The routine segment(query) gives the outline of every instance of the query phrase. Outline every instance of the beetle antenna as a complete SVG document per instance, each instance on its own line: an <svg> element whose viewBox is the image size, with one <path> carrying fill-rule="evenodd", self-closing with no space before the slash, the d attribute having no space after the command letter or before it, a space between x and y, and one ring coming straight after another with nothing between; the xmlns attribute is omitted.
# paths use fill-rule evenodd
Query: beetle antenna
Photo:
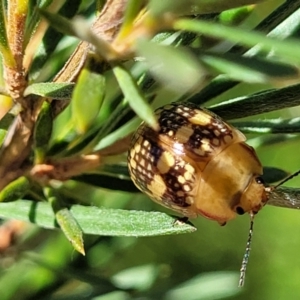
<svg viewBox="0 0 300 300"><path fill-rule="evenodd" d="M300 170L297 171L287 177L281 181L276 185L272 188L275 189L280 186L286 182L299 175L300 174Z"/></svg>
<svg viewBox="0 0 300 300"><path fill-rule="evenodd" d="M249 233L246 245L246 247L240 270L239 287L243 287L244 285L246 273L246 270L250 254L252 237L253 236L254 218L254 214L252 211L249 213L250 217L250 226Z"/></svg>

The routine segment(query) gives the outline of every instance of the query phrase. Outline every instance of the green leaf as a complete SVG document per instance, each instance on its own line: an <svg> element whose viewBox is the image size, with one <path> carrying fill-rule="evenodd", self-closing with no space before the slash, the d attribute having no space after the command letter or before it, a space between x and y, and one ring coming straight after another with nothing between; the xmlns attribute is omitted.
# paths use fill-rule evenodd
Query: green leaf
<svg viewBox="0 0 300 300"><path fill-rule="evenodd" d="M143 265L137 266L123 270L116 274L112 278L112 282L119 288L125 290L130 290L145 291L149 289L159 277L159 265L147 264L149 265Z"/></svg>
<svg viewBox="0 0 300 300"><path fill-rule="evenodd" d="M27 26L26 26L24 34L24 45L27 45L34 32L38 25L40 21L40 18L37 7L35 5L33 8L30 6L29 5L29 10L27 14L28 20ZM41 8L45 9L51 4L52 0L47 0L45 1L40 1L39 6Z"/></svg>
<svg viewBox="0 0 300 300"><path fill-rule="evenodd" d="M300 11L294 11L299 8L300 0L294 1L289 0L285 2L281 5L271 14L259 24L256 28L257 30L265 32L272 31L267 35L276 38L287 38L293 35L297 30L299 26L300 20ZM225 76L221 75L215 78L206 86L198 93L192 96L189 100L191 102L200 105L223 93L237 85L240 81L233 81ZM234 50L234 53L242 55L246 50L242 47L238 47L240 48ZM247 56L251 56L258 53L257 49L253 52L251 48L247 53Z"/></svg>
<svg viewBox="0 0 300 300"><path fill-rule="evenodd" d="M47 101L44 101L37 120L36 125L34 132L34 136L35 154L36 163L42 163L46 150L47 150L49 141L51 137L53 125L53 119L52 115L51 106Z"/></svg>
<svg viewBox="0 0 300 300"><path fill-rule="evenodd" d="M121 37L126 37L127 34L129 34L132 27L135 19L139 13L143 4L144 0L129 0L127 4L125 13L123 21L122 26L119 32L118 38Z"/></svg>
<svg viewBox="0 0 300 300"><path fill-rule="evenodd" d="M57 222L67 238L71 243L75 249L76 250L82 254L85 255L84 245L83 238L83 234L81 229L79 225L76 220L71 213L68 208L62 208L55 213L55 214Z"/></svg>
<svg viewBox="0 0 300 300"><path fill-rule="evenodd" d="M0 43L1 47L8 48L8 43L6 31L6 20L4 4L5 3L1 2L0 11Z"/></svg>
<svg viewBox="0 0 300 300"><path fill-rule="evenodd" d="M0 146L1 146L5 139L7 132L8 131L0 128Z"/></svg>
<svg viewBox="0 0 300 300"><path fill-rule="evenodd" d="M123 163L115 164L117 163L109 164L105 164L101 166L98 170L101 174L105 174L108 175L122 179L129 180L131 180L130 177L128 169L127 162L121 162Z"/></svg>
<svg viewBox="0 0 300 300"><path fill-rule="evenodd" d="M157 0L151 0L149 4L150 10L153 15L159 15L163 13L168 13L172 12L180 15L197 14L206 14L218 12L241 6L263 2L265 0L163 0L165 1Z"/></svg>
<svg viewBox="0 0 300 300"><path fill-rule="evenodd" d="M230 297L242 292L242 290L237 285L239 276L237 272L222 271L224 272L214 272L201 274L189 280L166 292L166 296L162 299L167 300L179 300L184 299L189 294L188 300L203 300L220 299ZM201 295L201 298L198 296Z"/></svg>
<svg viewBox="0 0 300 300"><path fill-rule="evenodd" d="M58 51L57 47L59 43L63 40L63 34L62 34L51 27L47 29L47 30L43 37L42 42L39 46L35 53L32 64L29 71L29 75L31 79L36 79L40 74L41 70L41 66L45 66L45 62L49 62L53 66L53 54L57 55L59 52L59 62L65 63L67 56L61 59L62 53ZM59 1L56 6L56 9L58 9L60 5L64 5L59 10L59 14L67 18L73 17L78 11L79 6L82 1L80 0L73 0L71 1ZM27 45L27 40L31 39L35 35L31 33L34 31L35 27L40 20L40 14L38 9L35 5L33 15L28 18L28 26L26 26L25 37L25 45ZM45 1L40 1L39 7L45 10L49 5L53 4L53 0L47 0ZM51 59L48 58L52 55ZM56 58L56 63L58 60Z"/></svg>
<svg viewBox="0 0 300 300"><path fill-rule="evenodd" d="M198 59L186 48L175 48L172 46L163 45L144 40L138 40L136 44L137 53L146 59L144 62L154 77L166 87L177 92L184 93L194 89L201 84L206 74Z"/></svg>
<svg viewBox="0 0 300 300"><path fill-rule="evenodd" d="M6 26L6 17L5 13L4 2L1 1L0 6L0 52L2 55L4 64L10 67L14 67L15 65L15 61L10 49L7 37Z"/></svg>
<svg viewBox="0 0 300 300"><path fill-rule="evenodd" d="M88 207L79 205L75 205L70 208L70 211L85 234L113 236L151 236L177 234L194 232L196 228L189 224L178 221L178 218L163 213L157 212L131 211L114 209L106 209L94 207ZM54 213L50 204L25 200L18 200L18 201L7 203L0 203L0 216L4 218L15 219L31 222L43 227L53 229L57 227Z"/></svg>
<svg viewBox="0 0 300 300"><path fill-rule="evenodd" d="M27 87L24 92L24 96L27 96L31 94L33 95L37 95L58 100L69 100L71 97L75 84L73 83L60 83L51 82L47 83L40 83L32 84Z"/></svg>
<svg viewBox="0 0 300 300"><path fill-rule="evenodd" d="M248 5L250 6L245 6L231 9L227 10L221 12L218 18L222 24L227 25L237 25L241 23L244 20L253 12L254 8L255 7Z"/></svg>
<svg viewBox="0 0 300 300"><path fill-rule="evenodd" d="M259 32L251 32L238 28L234 27L230 27L219 24L213 23L197 20L186 19L182 19L174 22L174 29L179 30L183 30L195 32L199 33L216 38L225 39L225 40L240 44L248 47L252 47L258 44L260 49L265 52L273 52L280 57L283 62L293 63L296 64L300 64L300 58L297 51L294 50L300 48L300 41L293 39L285 39L283 43L281 39L270 38Z"/></svg>
<svg viewBox="0 0 300 300"><path fill-rule="evenodd" d="M0 195L0 202L9 202L14 201L20 199L28 192L30 185L29 179L24 176L23 176L9 183L5 188L1 190Z"/></svg>
<svg viewBox="0 0 300 300"><path fill-rule="evenodd" d="M74 22L73 22L62 16L57 14L55 14L43 9L40 9L40 13L50 24L50 25L58 31L68 35L74 36L78 37L77 32L74 28Z"/></svg>
<svg viewBox="0 0 300 300"><path fill-rule="evenodd" d="M94 146L93 151L97 151L105 148L111 145L117 141L135 131L140 124L142 122L137 118L133 118L132 120L128 122L118 129L109 134L105 137L103 138Z"/></svg>
<svg viewBox="0 0 300 300"><path fill-rule="evenodd" d="M58 31L68 35L74 36L95 46L96 51L104 58L108 60L115 59L118 55L109 43L102 39L91 31L89 23L78 17L75 18L71 21L59 15L50 13L50 12L44 10L40 10L41 15L50 23L52 27Z"/></svg>
<svg viewBox="0 0 300 300"><path fill-rule="evenodd" d="M48 201L51 205L55 215L56 220L60 227L63 232L69 241L73 246L75 250L84 255L85 255L84 245L83 238L83 233L78 223L71 213L68 208L64 206L56 191L50 188L45 188L44 193Z"/></svg>
<svg viewBox="0 0 300 300"><path fill-rule="evenodd" d="M300 105L300 85L298 84L279 89L274 89L268 90L243 97L236 98L211 107L209 109L226 120L245 117L290 107L296 106Z"/></svg>
<svg viewBox="0 0 300 300"><path fill-rule="evenodd" d="M245 133L299 133L300 131L300 118L298 117L299 118L283 119L270 119L266 120L248 121L236 121L230 122L231 124L237 128Z"/></svg>
<svg viewBox="0 0 300 300"><path fill-rule="evenodd" d="M111 176L103 174L85 174L71 178L74 180L88 184L96 187L100 187L116 191L118 190L121 191L134 193L138 193L140 192L135 186L131 180L127 179L121 179L115 176Z"/></svg>
<svg viewBox="0 0 300 300"><path fill-rule="evenodd" d="M74 90L71 103L71 108L73 124L76 129L78 133L83 133L87 131L97 116L99 112L102 105L105 94L105 90L106 82L104 76L86 68L84 68L81 72L77 83Z"/></svg>
<svg viewBox="0 0 300 300"><path fill-rule="evenodd" d="M272 167L263 167L263 176L262 176L264 181L269 184L277 182L282 180L286 178L289 174L289 173L281 169Z"/></svg>
<svg viewBox="0 0 300 300"><path fill-rule="evenodd" d="M97 144L101 144L99 150L103 144L102 139L105 139L106 134L112 133L113 129L117 127L121 123L122 119L126 119L126 114L130 112L132 117L132 112L129 106L127 101L123 100L117 104L117 106L113 105L108 116L103 122L96 124L84 135L78 137L77 142L73 143L72 147L68 149L67 153L70 155L77 153L81 151L86 152L94 151L94 147L98 148ZM136 129L140 121L136 121L137 125L134 125L131 130L126 133L125 131L121 132L120 135L114 135L113 133L114 138L106 140L110 145L118 140L123 138ZM119 126L118 129L123 128Z"/></svg>
<svg viewBox="0 0 300 300"><path fill-rule="evenodd" d="M136 114L150 126L157 131L158 127L156 118L151 107L147 102L141 91L138 86L135 80L128 70L123 66L119 65L113 66L113 71L115 75L121 89L126 99L133 110Z"/></svg>
<svg viewBox="0 0 300 300"><path fill-rule="evenodd" d="M298 70L292 66L278 62L267 60L261 58L251 57L244 57L236 55L228 54L218 55L205 53L200 55L201 61L219 72L226 74L230 78L235 80L242 81L250 83L268 83L272 80L282 80L282 78L289 78L298 76Z"/></svg>
<svg viewBox="0 0 300 300"><path fill-rule="evenodd" d="M7 130L10 126L14 120L15 119L15 115L10 113L7 113L0 121L0 129Z"/></svg>
<svg viewBox="0 0 300 300"><path fill-rule="evenodd" d="M248 140L247 139L247 143L256 149L260 147L265 147L276 146L281 143L281 144L287 142L291 141L298 138L297 135L285 134L278 134L274 135L262 135L256 138L255 138Z"/></svg>

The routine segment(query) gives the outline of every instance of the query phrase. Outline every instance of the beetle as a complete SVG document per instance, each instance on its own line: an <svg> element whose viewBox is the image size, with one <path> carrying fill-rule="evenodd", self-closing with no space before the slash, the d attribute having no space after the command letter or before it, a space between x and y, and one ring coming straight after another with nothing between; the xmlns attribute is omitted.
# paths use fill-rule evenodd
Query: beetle
<svg viewBox="0 0 300 300"><path fill-rule="evenodd" d="M173 103L160 108L155 111L160 130L156 131L143 122L133 136L128 156L128 164L130 176L137 187L155 201L189 218L194 218L200 215L216 221L222 225L236 216L248 212L256 213L264 206L268 199L269 191L265 186L261 177L263 172L261 164L253 148L245 143L246 138L239 130L230 125L213 113L190 103Z"/></svg>

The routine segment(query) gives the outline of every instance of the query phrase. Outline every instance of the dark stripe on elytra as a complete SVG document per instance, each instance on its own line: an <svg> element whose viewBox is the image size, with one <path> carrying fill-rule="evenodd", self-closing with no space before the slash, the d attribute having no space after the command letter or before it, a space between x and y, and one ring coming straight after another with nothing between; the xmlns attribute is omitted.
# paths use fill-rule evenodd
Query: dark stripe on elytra
<svg viewBox="0 0 300 300"><path fill-rule="evenodd" d="M188 193L183 190L183 185L187 183L192 185L192 181L188 181L182 185L178 180L179 175L183 176L186 171L185 166L184 167L180 167L179 166L179 162L177 159L176 162L174 166L170 168L170 170L165 174L161 174L162 177L167 187L167 191L163 194L162 199L164 199L164 203L167 204L169 201L169 205L171 204L175 204L180 207L187 207L191 205L187 203L186 204L185 198L188 197ZM185 195L179 197L177 194L178 191L182 191ZM179 168L176 171L175 166L179 167ZM177 187L174 185L178 185Z"/></svg>
<svg viewBox="0 0 300 300"><path fill-rule="evenodd" d="M194 109L189 109L191 110L185 111L184 108L186 106L175 104L174 103L170 109L161 111L158 115L158 119L160 127L160 132L158 133L164 134L168 134L168 132L173 131L175 136L178 129L189 124L189 118L193 117L195 114ZM182 112L177 112L178 108L182 110ZM188 116L183 116L183 114L186 114L187 112Z"/></svg>

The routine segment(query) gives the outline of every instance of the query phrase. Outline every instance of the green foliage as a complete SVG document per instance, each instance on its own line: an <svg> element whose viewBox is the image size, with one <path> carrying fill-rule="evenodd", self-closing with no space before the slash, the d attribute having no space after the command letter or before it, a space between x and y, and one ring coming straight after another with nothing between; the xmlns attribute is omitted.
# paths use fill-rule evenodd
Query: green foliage
<svg viewBox="0 0 300 300"><path fill-rule="evenodd" d="M94 121L98 114L102 105L105 93L105 78L103 75L95 73L88 69L83 69L81 72L74 90L72 98L71 106L73 125L76 130L80 135L86 132Z"/></svg>
<svg viewBox="0 0 300 300"><path fill-rule="evenodd" d="M205 106L245 133L264 166L264 181L274 185L299 168L300 42L299 37L300 1L281 0L263 1L180 1L122 1L118 0L100 1L97 6L91 1L21 1L9 0L1 7L0 26L0 51L2 55L1 93L12 98L14 104L0 119L0 213L2 224L0 238L0 281L1 299L173 299L296 299L299 292L300 265L296 232L299 221L300 194L297 188L282 187L272 193L268 203L277 207L266 206L255 218L255 231L245 288L237 289L239 272L247 235L249 219L240 217L221 228L212 221L200 218L190 223L156 204L137 191L128 173L126 156L132 134L142 120L157 129L153 109L174 101L186 101ZM7 101L0 96L1 113ZM278 206L297 209L282 210ZM103 11L96 11L104 5Z"/></svg>

